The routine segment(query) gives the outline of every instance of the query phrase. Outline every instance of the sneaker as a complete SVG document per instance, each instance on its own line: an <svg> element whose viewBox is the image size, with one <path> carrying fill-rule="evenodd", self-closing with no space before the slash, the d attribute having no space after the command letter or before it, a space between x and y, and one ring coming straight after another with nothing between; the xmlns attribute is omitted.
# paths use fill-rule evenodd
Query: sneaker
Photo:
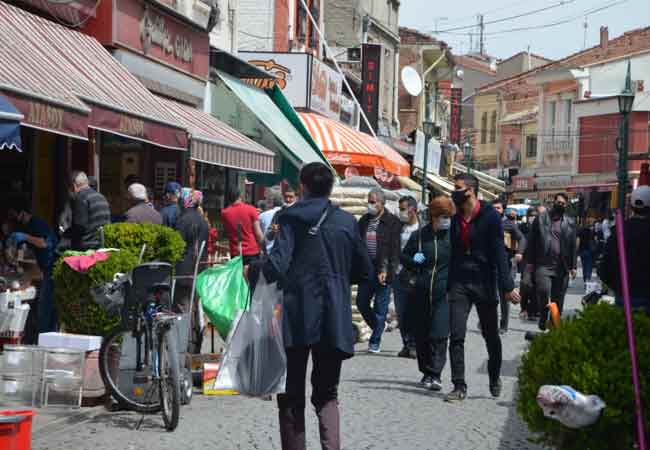
<svg viewBox="0 0 650 450"><path fill-rule="evenodd" d="M431 386L428 389L432 391L441 391L443 386L441 380L438 378L432 378Z"/></svg>
<svg viewBox="0 0 650 450"><path fill-rule="evenodd" d="M431 389L433 385L434 380L433 377L426 375L421 379L420 384L426 389Z"/></svg>
<svg viewBox="0 0 650 450"><path fill-rule="evenodd" d="M444 400L447 402L451 403L458 402L462 402L466 397L466 390L465 390L461 388L454 388L454 390L446 395Z"/></svg>
<svg viewBox="0 0 650 450"><path fill-rule="evenodd" d="M368 351L368 353L375 354L379 354L380 352L380 345L378 344L369 344Z"/></svg>
<svg viewBox="0 0 650 450"><path fill-rule="evenodd" d="M495 381L496 382L491 382L489 387L491 395L496 398L500 396L501 395L502 387L502 383L500 379L500 378Z"/></svg>
<svg viewBox="0 0 650 450"><path fill-rule="evenodd" d="M398 357L405 358L410 358L411 352L409 348L405 346L401 349L401 350L397 355Z"/></svg>

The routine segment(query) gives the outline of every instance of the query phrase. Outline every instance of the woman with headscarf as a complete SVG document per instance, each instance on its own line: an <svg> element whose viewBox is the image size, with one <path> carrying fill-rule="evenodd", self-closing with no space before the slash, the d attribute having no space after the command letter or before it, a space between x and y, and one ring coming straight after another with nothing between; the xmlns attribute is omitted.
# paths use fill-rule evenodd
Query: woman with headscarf
<svg viewBox="0 0 650 450"><path fill-rule="evenodd" d="M182 188L181 199L184 208L177 220L175 228L182 236L186 244L185 252L182 259L177 263L176 270L175 304L184 311L188 311L191 298L194 270L199 254L200 249L203 242L207 245L209 229L208 224L199 209L202 202L202 192L191 188ZM193 332L191 353L200 353L202 334L196 316L191 319ZM202 261L207 260L207 252L203 251ZM192 311L197 311L196 304Z"/></svg>
<svg viewBox="0 0 650 450"><path fill-rule="evenodd" d="M415 334L418 366L423 375L421 384L428 389L438 391L442 389L441 374L445 364L449 331L449 307L447 299L447 283L451 250L449 232L451 218L455 212L452 201L448 197L440 196L433 199L429 205L430 223L412 234L401 256L402 265L415 276L415 285L409 300L409 307Z"/></svg>

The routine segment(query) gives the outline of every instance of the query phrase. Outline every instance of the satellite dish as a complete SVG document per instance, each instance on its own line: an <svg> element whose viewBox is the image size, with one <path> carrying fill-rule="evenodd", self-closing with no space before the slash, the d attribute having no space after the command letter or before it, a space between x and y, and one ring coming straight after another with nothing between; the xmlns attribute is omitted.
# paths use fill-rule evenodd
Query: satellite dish
<svg viewBox="0 0 650 450"><path fill-rule="evenodd" d="M409 66L405 66L402 70L401 75L402 79L402 83L407 92L412 96L416 97L420 95L423 89L423 85L422 80L419 74L413 67Z"/></svg>

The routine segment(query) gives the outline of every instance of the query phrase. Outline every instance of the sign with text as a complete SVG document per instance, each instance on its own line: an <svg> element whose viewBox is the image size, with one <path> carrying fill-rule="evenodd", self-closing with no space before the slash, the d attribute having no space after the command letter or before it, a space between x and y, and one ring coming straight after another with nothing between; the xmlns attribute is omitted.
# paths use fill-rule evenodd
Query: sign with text
<svg viewBox="0 0 650 450"><path fill-rule="evenodd" d="M310 61L311 55L303 53L240 52L239 56L251 64L275 77L275 79L257 78L243 79L242 81L263 89L270 89L277 85L294 108L309 108L309 85Z"/></svg>
<svg viewBox="0 0 650 450"><path fill-rule="evenodd" d="M320 113L327 117L339 120L341 113L341 95L343 82L343 78L338 72L314 57L312 63L311 87L310 98L310 109Z"/></svg>
<svg viewBox="0 0 650 450"><path fill-rule="evenodd" d="M453 144L461 144L462 112L462 88L451 88L451 96L450 101L451 105L450 112L450 124L449 141Z"/></svg>
<svg viewBox="0 0 650 450"><path fill-rule="evenodd" d="M361 106L373 130L376 131L379 119L379 105L380 83L382 46L377 44L363 44L362 49L362 83ZM365 120L360 119L360 130L367 133L372 134Z"/></svg>
<svg viewBox="0 0 650 450"><path fill-rule="evenodd" d="M533 191L535 187L535 177L519 176L512 176L512 191Z"/></svg>
<svg viewBox="0 0 650 450"><path fill-rule="evenodd" d="M416 146L413 164L416 167L423 170L424 157L425 151L427 154L427 172L439 175L440 173L440 165L442 153L440 142L433 138L430 139L426 148L426 139L425 135L422 131L418 130L416 132Z"/></svg>

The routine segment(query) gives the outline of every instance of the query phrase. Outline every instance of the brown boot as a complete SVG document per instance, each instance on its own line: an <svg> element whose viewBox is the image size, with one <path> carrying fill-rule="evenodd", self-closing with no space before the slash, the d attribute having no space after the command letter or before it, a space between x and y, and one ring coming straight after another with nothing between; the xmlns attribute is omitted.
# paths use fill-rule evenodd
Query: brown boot
<svg viewBox="0 0 650 450"><path fill-rule="evenodd" d="M305 417L304 408L287 408L279 410L279 419L281 439L282 446L282 450L306 450Z"/></svg>
<svg viewBox="0 0 650 450"><path fill-rule="evenodd" d="M337 400L330 400L320 408L316 410L319 422L319 427L322 450L340 450L340 420Z"/></svg>

